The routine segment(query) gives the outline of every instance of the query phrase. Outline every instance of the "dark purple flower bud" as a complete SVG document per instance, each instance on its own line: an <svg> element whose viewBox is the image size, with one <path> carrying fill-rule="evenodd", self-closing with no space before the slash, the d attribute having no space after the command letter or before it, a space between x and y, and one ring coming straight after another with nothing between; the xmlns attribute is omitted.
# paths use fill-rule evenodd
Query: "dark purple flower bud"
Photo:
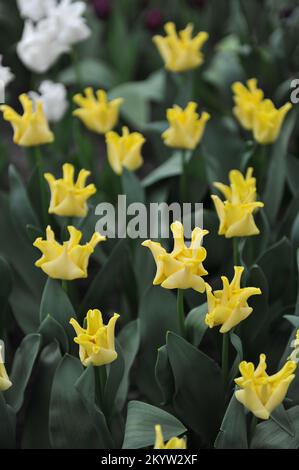
<svg viewBox="0 0 299 470"><path fill-rule="evenodd" d="M149 30L154 31L158 29L163 25L164 21L162 13L160 9L158 8L153 8L146 13L145 22L146 26Z"/></svg>
<svg viewBox="0 0 299 470"><path fill-rule="evenodd" d="M206 6L207 2L207 0L189 0L189 4L190 3L192 7L202 9Z"/></svg>
<svg viewBox="0 0 299 470"><path fill-rule="evenodd" d="M291 16L292 16L294 10L295 9L290 7L288 8L284 8L281 10L280 11L279 15L281 19L287 19Z"/></svg>
<svg viewBox="0 0 299 470"><path fill-rule="evenodd" d="M111 12L112 6L112 0L91 0L91 3L94 9L96 15L97 15L99 19L107 19L109 16Z"/></svg>

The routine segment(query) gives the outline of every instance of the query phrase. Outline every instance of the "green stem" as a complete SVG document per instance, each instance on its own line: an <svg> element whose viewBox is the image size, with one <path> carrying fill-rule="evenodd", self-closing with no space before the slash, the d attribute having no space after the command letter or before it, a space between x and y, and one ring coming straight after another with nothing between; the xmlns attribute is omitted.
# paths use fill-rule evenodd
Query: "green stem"
<svg viewBox="0 0 299 470"><path fill-rule="evenodd" d="M184 149L182 149L181 154L181 171L180 190L180 197L181 203L184 203L186 201L187 193L187 182L186 165L187 161L186 160L186 155L187 151Z"/></svg>
<svg viewBox="0 0 299 470"><path fill-rule="evenodd" d="M227 384L229 368L229 333L225 333L221 336L223 336L222 341L222 371L223 381L225 385Z"/></svg>
<svg viewBox="0 0 299 470"><path fill-rule="evenodd" d="M78 86L81 87L83 83L79 62L77 51L75 47L73 47L71 51L71 56L74 69Z"/></svg>
<svg viewBox="0 0 299 470"><path fill-rule="evenodd" d="M95 389L96 403L100 409L104 412L105 410L105 389L107 381L107 375L106 366L104 365L102 366L94 366L95 380Z"/></svg>
<svg viewBox="0 0 299 470"><path fill-rule="evenodd" d="M43 167L42 156L41 151L39 146L35 146L37 147L34 147L35 155L35 159L38 172L39 182L40 193L41 203L41 213L42 223L44 227L47 225L48 221L48 215L46 201L46 197L44 183Z"/></svg>
<svg viewBox="0 0 299 470"><path fill-rule="evenodd" d="M234 266L238 266L240 262L239 257L239 239L238 237L234 237L233 240L233 258Z"/></svg>
<svg viewBox="0 0 299 470"><path fill-rule="evenodd" d="M177 310L179 326L182 338L183 337L185 337L185 322L184 303L184 293L183 289L178 289L177 292Z"/></svg>
<svg viewBox="0 0 299 470"><path fill-rule="evenodd" d="M258 184L259 188L263 188L264 186L266 174L267 164L267 157L268 151L267 145L260 145L259 159L258 164Z"/></svg>

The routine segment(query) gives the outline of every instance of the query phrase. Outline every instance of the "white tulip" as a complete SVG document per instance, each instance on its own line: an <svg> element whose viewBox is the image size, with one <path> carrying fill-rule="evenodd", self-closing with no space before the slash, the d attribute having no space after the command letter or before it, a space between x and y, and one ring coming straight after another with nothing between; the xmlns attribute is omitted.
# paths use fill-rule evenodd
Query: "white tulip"
<svg viewBox="0 0 299 470"><path fill-rule="evenodd" d="M50 8L54 8L56 4L56 0L17 0L17 4L21 15L23 18L27 18L32 20L36 22L45 17L47 13Z"/></svg>
<svg viewBox="0 0 299 470"><path fill-rule="evenodd" d="M61 0L61 2L54 7L48 9L48 21L52 22L54 28L56 28L57 34L57 40L63 44L71 45L84 40L90 36L91 32L83 15L86 9L86 4L81 1L72 2L72 0Z"/></svg>
<svg viewBox="0 0 299 470"><path fill-rule="evenodd" d="M0 80L1 82L4 86L5 87L15 78L13 74L12 73L10 68L2 65L3 56L1 54L0 56Z"/></svg>
<svg viewBox="0 0 299 470"><path fill-rule="evenodd" d="M57 29L55 24L47 18L42 20L34 26L32 22L28 20L26 21L22 37L17 46L17 52L19 57L26 67L31 70L38 73L44 73L55 63L62 53L69 51L68 45L59 41L57 37Z"/></svg>
<svg viewBox="0 0 299 470"><path fill-rule="evenodd" d="M49 80L46 80L41 83L38 90L40 93L32 92L29 93L34 102L40 100L43 104L43 109L47 118L48 122L59 122L63 117L68 107L67 95L67 91L64 85L60 83L55 83Z"/></svg>

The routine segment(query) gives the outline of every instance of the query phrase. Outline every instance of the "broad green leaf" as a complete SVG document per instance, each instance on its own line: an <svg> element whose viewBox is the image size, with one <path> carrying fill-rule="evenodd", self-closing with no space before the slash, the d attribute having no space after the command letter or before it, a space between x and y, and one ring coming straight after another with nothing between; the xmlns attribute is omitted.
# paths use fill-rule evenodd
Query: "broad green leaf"
<svg viewBox="0 0 299 470"><path fill-rule="evenodd" d="M243 359L243 353L242 342L238 335L237 335L231 331L229 332L230 336L230 341L236 352L236 356L233 364L230 371L229 376L229 384L232 383L235 378L237 374L239 369L239 365Z"/></svg>
<svg viewBox="0 0 299 470"><path fill-rule="evenodd" d="M138 351L140 343L140 323L139 319L130 322L122 328L117 338L122 350L125 367L123 376L117 392L115 401L117 409L122 409L125 403L129 388L130 382L129 378L131 369Z"/></svg>
<svg viewBox="0 0 299 470"><path fill-rule="evenodd" d="M58 343L55 341L46 346L41 353L37 365L37 370L31 390L31 395L26 412L24 424L24 430L22 436L22 448L31 449L51 449L49 437L49 410L51 389L55 372L61 358L61 355Z"/></svg>
<svg viewBox="0 0 299 470"><path fill-rule="evenodd" d="M16 229L27 239L26 227L29 225L38 226L38 221L34 213L25 188L19 176L12 164L9 169L10 193L10 205L11 217Z"/></svg>
<svg viewBox="0 0 299 470"><path fill-rule="evenodd" d="M289 186L294 196L298 194L298 190L299 170L299 159L292 155L288 154L287 157L287 178Z"/></svg>
<svg viewBox="0 0 299 470"><path fill-rule="evenodd" d="M252 442L250 448L257 449L297 449L299 446L299 406L295 406L287 411L288 417L293 426L295 431L294 437L284 430L281 426L277 424L274 420L270 419L261 423L257 425Z"/></svg>
<svg viewBox="0 0 299 470"><path fill-rule="evenodd" d="M108 428L105 416L96 404L95 389L95 375L98 371L98 367L88 366L83 372L76 382L75 387L80 395L84 405L96 430L97 434L97 438L99 443L99 447L103 449L110 449L115 447L111 434L110 430Z"/></svg>
<svg viewBox="0 0 299 470"><path fill-rule="evenodd" d="M107 412L106 416L112 417L115 411L122 411L116 409L116 398L118 393L124 376L125 368L125 363L123 354L122 349L117 340L116 341L116 349L118 356L116 360L109 365L109 371L106 384L105 391L105 404Z"/></svg>
<svg viewBox="0 0 299 470"><path fill-rule="evenodd" d="M166 333L169 331L179 332L179 327L176 306L176 300L174 295L165 289L156 286L154 287L149 287L141 299L139 311L140 328L141 342L138 357L136 378L140 391L154 403L160 403L161 399L159 389L155 379L155 366L157 358L158 349L166 343Z"/></svg>
<svg viewBox="0 0 299 470"><path fill-rule="evenodd" d="M233 395L231 399L225 414L221 425L220 430L215 442L215 449L248 449L247 433L247 429L245 409L243 405L235 399L235 395Z"/></svg>
<svg viewBox="0 0 299 470"><path fill-rule="evenodd" d="M88 86L101 87L109 89L115 85L116 81L116 77L114 71L106 64L100 60L96 59L87 58L81 60L78 64L78 68L80 75L81 80L81 84L83 87ZM66 85L72 85L77 83L77 72L73 65L60 72L58 80Z"/></svg>
<svg viewBox="0 0 299 470"><path fill-rule="evenodd" d="M224 399L223 386L220 368L213 360L197 349L182 338L171 332L167 334L167 348L169 359L173 372L175 383L175 394L173 400L175 409L179 417L192 429L199 434L206 443L210 443L215 439L217 431L219 428Z"/></svg>
<svg viewBox="0 0 299 470"><path fill-rule="evenodd" d="M270 247L257 261L257 263L262 269L268 282L270 301L273 301L280 297L285 290L289 281L291 260L292 255L290 242L287 238L283 238L278 242Z"/></svg>
<svg viewBox="0 0 299 470"><path fill-rule="evenodd" d="M79 359L73 357L65 354L57 369L54 378L51 394L49 417L50 440L52 449L99 449L101 445L96 430L94 422L86 408L80 395L75 386L76 382L83 372L83 367Z"/></svg>
<svg viewBox="0 0 299 470"><path fill-rule="evenodd" d="M264 194L262 199L265 205L265 211L272 226L276 219L280 207L286 180L286 157L289 140L295 124L295 113L290 113L280 133L280 137L275 143L273 147L273 152L267 173L268 176Z"/></svg>
<svg viewBox="0 0 299 470"><path fill-rule="evenodd" d="M186 432L186 429L182 423L176 418L162 409L153 406L139 401L131 401L128 406L128 410L123 448L124 449L134 449L143 448L154 445L155 441L155 424L161 424L163 434L165 441L166 441L175 436L178 436Z"/></svg>
<svg viewBox="0 0 299 470"><path fill-rule="evenodd" d="M158 351L157 360L155 368L155 376L161 392L163 400L162 403L164 405L171 403L175 390L174 378L168 356L167 349L166 345L159 347Z"/></svg>
<svg viewBox="0 0 299 470"><path fill-rule="evenodd" d="M49 315L55 319L63 328L67 334L71 345L73 343L74 331L69 322L72 317L76 318L76 313L75 315L74 309L66 293L63 289L60 282L54 279L48 278L43 293L40 309L40 321L43 322Z"/></svg>
<svg viewBox="0 0 299 470"><path fill-rule="evenodd" d="M40 325L38 332L42 335L44 344L52 343L56 339L59 344L62 352L68 352L69 348L69 343L67 335L64 329L60 323L54 319L51 315L47 315Z"/></svg>
<svg viewBox="0 0 299 470"><path fill-rule="evenodd" d="M207 303L205 303L191 310L187 316L185 324L187 332L187 336L190 342L195 346L199 346L208 327L205 321L205 317L208 311L207 308Z"/></svg>
<svg viewBox="0 0 299 470"><path fill-rule="evenodd" d="M127 200L127 206L133 203L145 203L145 194L140 182L136 175L132 172L124 168L122 175L122 185L123 191L126 196Z"/></svg>
<svg viewBox="0 0 299 470"><path fill-rule="evenodd" d="M143 187L146 188L162 180L176 176L180 175L182 172L182 158L181 151L175 151L173 155L161 165L150 173L147 177L143 179L142 184ZM190 161L191 156L190 152L187 157L187 161Z"/></svg>
<svg viewBox="0 0 299 470"><path fill-rule="evenodd" d="M127 240L125 239L120 239L117 243L109 257L90 285L80 307L81 314L85 317L86 313L90 308L92 306L101 305L101 308L104 308L103 303L109 292L111 292L120 276L121 270L128 255Z"/></svg>
<svg viewBox="0 0 299 470"><path fill-rule="evenodd" d="M38 334L30 334L25 337L15 354L11 373L10 374L10 379L14 385L6 392L7 403L17 412L21 409L24 399L25 392L29 381L39 352L41 341L41 336Z"/></svg>
<svg viewBox="0 0 299 470"><path fill-rule="evenodd" d="M3 393L0 393L0 420L1 424L0 429L0 449L16 449L16 418L14 410L7 404L6 404Z"/></svg>

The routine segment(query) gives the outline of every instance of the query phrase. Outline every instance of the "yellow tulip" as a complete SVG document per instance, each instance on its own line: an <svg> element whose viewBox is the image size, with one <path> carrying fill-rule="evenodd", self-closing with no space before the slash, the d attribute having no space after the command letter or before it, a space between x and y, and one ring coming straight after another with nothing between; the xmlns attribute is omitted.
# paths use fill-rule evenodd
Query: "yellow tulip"
<svg viewBox="0 0 299 470"><path fill-rule="evenodd" d="M155 428L156 439L155 442L154 449L187 449L186 440L187 439L175 437L171 438L168 442L164 444L164 439L161 427L160 425L156 425Z"/></svg>
<svg viewBox="0 0 299 470"><path fill-rule="evenodd" d="M264 94L262 90L257 87L257 79L253 78L247 81L247 89L241 82L236 82L232 85L232 89L235 95L234 96L235 106L233 109L234 114L241 124L246 130L252 130L254 121L255 111L264 98Z"/></svg>
<svg viewBox="0 0 299 470"><path fill-rule="evenodd" d="M256 141L261 144L270 144L276 141L280 133L281 128L287 113L292 107L291 103L287 103L279 109L276 109L272 101L267 99L262 102L256 110L254 119L253 128L253 134Z"/></svg>
<svg viewBox="0 0 299 470"><path fill-rule="evenodd" d="M156 45L165 64L165 68L173 72L182 72L193 69L201 65L204 59L201 49L204 44L208 39L208 33L204 32L200 32L192 39L193 28L193 24L188 24L186 28L177 34L176 28L173 22L169 22L165 24L166 37L158 35L154 36L153 40Z"/></svg>
<svg viewBox="0 0 299 470"><path fill-rule="evenodd" d="M5 366L3 362L3 357L2 350L3 346L1 344L0 347L0 392L3 392L7 390L12 386L12 382L10 381L8 376L6 370Z"/></svg>
<svg viewBox="0 0 299 470"><path fill-rule="evenodd" d="M85 88L85 96L78 94L74 96L73 101L80 107L73 112L73 115L79 118L89 130L99 134L104 134L113 129L117 124L119 117L119 109L124 100L120 97L109 102L106 94L104 90L98 90L95 95L92 88Z"/></svg>
<svg viewBox="0 0 299 470"><path fill-rule="evenodd" d="M103 324L102 314L99 310L96 309L87 311L86 322L86 328L82 328L74 318L69 321L75 330L77 336L73 339L79 346L79 356L82 363L85 367L89 366L91 364L95 366L100 366L112 363L113 361L117 359L117 353L115 350L115 325L119 315L115 313L113 317L109 321L107 325Z"/></svg>
<svg viewBox="0 0 299 470"><path fill-rule="evenodd" d="M122 135L119 135L115 132L111 131L106 134L107 152L110 165L114 172L119 175L122 173L124 167L131 171L137 170L143 163L143 159L141 153L141 149L145 141L143 135L137 132L130 133L128 127L123 127L122 131Z"/></svg>
<svg viewBox="0 0 299 470"><path fill-rule="evenodd" d="M34 264L43 270L50 278L64 280L72 280L82 278L86 278L88 275L87 271L89 259L95 248L98 243L103 241L107 238L98 233L94 233L90 241L84 245L79 244L83 234L73 226L68 226L68 231L70 235L69 241L65 242L61 245L55 239L55 235L49 225L46 230L46 241L41 238L37 238L33 245L39 249L42 253L42 257Z"/></svg>
<svg viewBox="0 0 299 470"><path fill-rule="evenodd" d="M203 236L207 234L208 230L203 230L197 227L192 231L192 239L190 247L186 247L184 240L184 230L183 225L177 221L170 226L174 237L174 247L171 253L167 253L160 243L149 240L144 241L142 245L150 249L155 261L157 267L157 271L153 283L155 285L160 285L164 288L169 289L186 289L191 288L202 293L205 291L205 282L201 277L208 274L202 264L207 255L206 249L201 246Z"/></svg>
<svg viewBox="0 0 299 470"><path fill-rule="evenodd" d="M211 328L218 325L222 325L219 333L226 333L245 319L251 314L253 310L247 303L248 299L253 295L257 295L261 294L261 290L259 288L249 287L241 288L240 285L241 278L244 268L240 266L234 266L234 277L230 284L226 276L222 276L223 290L218 290L213 293L210 285L206 283L206 287L208 307L208 312L205 318L205 323Z"/></svg>
<svg viewBox="0 0 299 470"><path fill-rule="evenodd" d="M85 187L86 180L90 174L89 171L82 169L79 174L76 183L74 181L74 166L67 163L63 165L63 178L57 180L52 174L48 173L44 175L49 185L51 193L51 200L49 209L49 213L61 216L74 217L86 217L88 210L87 199L97 192L93 183Z"/></svg>
<svg viewBox="0 0 299 470"><path fill-rule="evenodd" d="M261 208L265 204L256 201L256 180L252 176L253 168L248 168L245 179L238 170L233 170L229 173L230 187L221 183L214 183L214 186L221 191L226 199L224 202L216 195L211 196L213 200L220 223L218 234L223 235L227 238L236 237L250 236L259 234L259 230L255 223L253 215L257 208Z"/></svg>
<svg viewBox="0 0 299 470"><path fill-rule="evenodd" d="M11 122L14 132L14 143L20 146L28 147L41 145L50 143L54 141L54 136L49 127L45 114L43 110L43 106L41 101L37 101L36 107L26 94L22 94L19 98L24 111L23 115L19 115L14 109L6 105L2 105L0 109L3 113L4 120Z"/></svg>
<svg viewBox="0 0 299 470"><path fill-rule="evenodd" d="M193 150L198 145L202 138L207 121L210 119L210 114L203 112L200 118L196 111L197 105L195 102L189 102L185 110L175 104L174 107L167 110L167 118L170 126L162 135L165 144L170 147Z"/></svg>
<svg viewBox="0 0 299 470"><path fill-rule="evenodd" d="M247 81L247 89L242 83L238 82L234 83L232 87L234 94L235 107L233 109L233 113L245 129L253 132L254 139L260 144L264 145L272 143L276 141L280 133L281 128L286 115L292 107L291 103L287 103L279 109L276 109L272 101L268 99L264 99L264 94L262 90L257 87L257 80L253 78Z"/></svg>
<svg viewBox="0 0 299 470"><path fill-rule="evenodd" d="M283 401L287 393L290 384L295 377L294 372L296 368L296 363L292 361L287 361L280 371L271 376L266 373L267 366L265 354L261 354L259 364L256 370L253 363L244 361L239 364L239 369L242 376L234 380L240 389L235 392L235 398L248 409L257 417L264 420L268 420L271 414Z"/></svg>

